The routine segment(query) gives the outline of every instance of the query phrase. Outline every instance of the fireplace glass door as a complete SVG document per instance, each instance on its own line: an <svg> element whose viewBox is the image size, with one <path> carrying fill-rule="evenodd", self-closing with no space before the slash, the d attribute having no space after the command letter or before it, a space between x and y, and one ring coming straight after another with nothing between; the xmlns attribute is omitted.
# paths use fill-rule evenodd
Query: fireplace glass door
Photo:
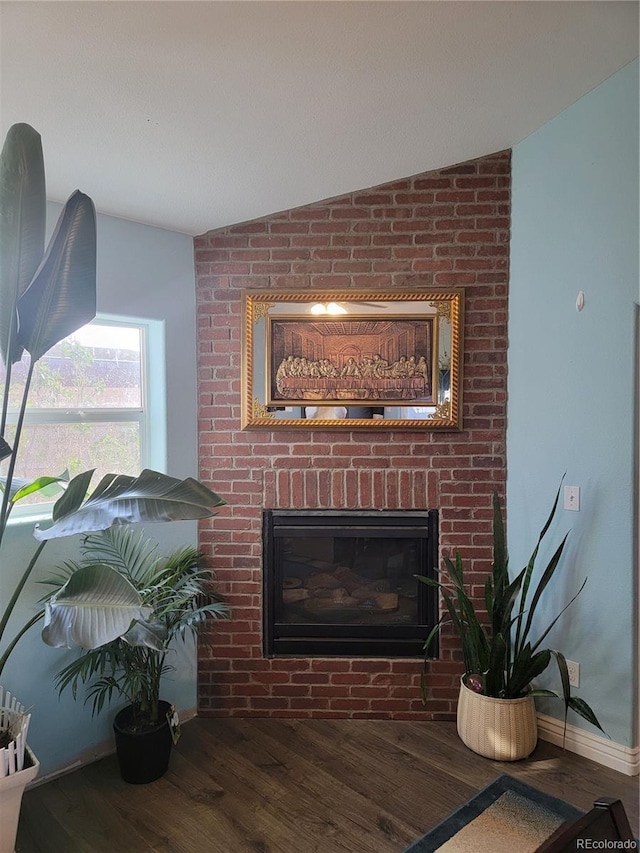
<svg viewBox="0 0 640 853"><path fill-rule="evenodd" d="M437 558L437 511L368 511L270 510L264 512L264 634L266 655L350 655L411 656L421 654L424 640L437 617L437 593L432 588L416 580L415 575L433 577Z"/></svg>

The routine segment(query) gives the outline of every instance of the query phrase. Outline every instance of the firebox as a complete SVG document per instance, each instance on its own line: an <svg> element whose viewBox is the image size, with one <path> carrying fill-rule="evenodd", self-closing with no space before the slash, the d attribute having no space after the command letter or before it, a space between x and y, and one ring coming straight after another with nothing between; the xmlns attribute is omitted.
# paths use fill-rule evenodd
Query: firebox
<svg viewBox="0 0 640 853"><path fill-rule="evenodd" d="M265 656L421 656L424 641L437 619L437 589L415 580L415 574L435 578L438 550L438 514L436 510L420 511L264 510L263 518L264 572L263 616Z"/></svg>

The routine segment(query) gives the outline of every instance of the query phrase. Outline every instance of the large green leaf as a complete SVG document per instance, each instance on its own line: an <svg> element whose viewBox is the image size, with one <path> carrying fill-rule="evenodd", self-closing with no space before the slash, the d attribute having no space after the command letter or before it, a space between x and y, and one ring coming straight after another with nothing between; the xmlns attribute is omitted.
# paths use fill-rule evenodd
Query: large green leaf
<svg viewBox="0 0 640 853"><path fill-rule="evenodd" d="M88 533L107 529L113 525L199 519L214 515L213 508L225 504L224 500L197 480L190 478L181 481L162 473L146 469L137 477L112 474L105 475L91 496L83 501L88 481L85 473L72 480L63 496L54 506L53 525L43 531L38 525L34 532L35 539L44 540L63 537L77 533Z"/></svg>
<svg viewBox="0 0 640 853"><path fill-rule="evenodd" d="M30 285L18 300L18 343L31 354L35 362L54 345L94 318L96 313L96 232L95 211L92 199L77 190L68 200L61 214L43 260Z"/></svg>
<svg viewBox="0 0 640 853"><path fill-rule="evenodd" d="M121 638L131 646L143 646L160 652L164 650L168 635L167 626L158 621L136 621Z"/></svg>
<svg viewBox="0 0 640 853"><path fill-rule="evenodd" d="M122 575L106 565L95 564L79 568L61 589L46 603L44 627L41 635L46 644L56 647L68 647L79 646L86 649L93 649L111 641L126 633L133 621L148 619L152 608L143 606L142 598L133 585Z"/></svg>
<svg viewBox="0 0 640 853"><path fill-rule="evenodd" d="M10 457L13 451L10 445L6 441L3 437L0 437L0 461Z"/></svg>
<svg viewBox="0 0 640 853"><path fill-rule="evenodd" d="M60 492L62 488L61 483L65 483L69 481L69 476L68 471L57 477L47 475L39 477L34 480L13 477L10 492L11 503L15 503L38 492L47 497L51 497Z"/></svg>
<svg viewBox="0 0 640 853"><path fill-rule="evenodd" d="M66 489L64 494L54 505L52 513L52 520L56 521L61 518L76 511L81 505L87 495L92 477L96 469L91 469L77 475L71 480Z"/></svg>
<svg viewBox="0 0 640 853"><path fill-rule="evenodd" d="M44 250L46 213L45 173L40 135L29 125L21 123L12 126L8 131L0 158L0 351L5 364L15 363L21 359L22 349L16 344L16 307L19 298L28 287L42 259Z"/></svg>

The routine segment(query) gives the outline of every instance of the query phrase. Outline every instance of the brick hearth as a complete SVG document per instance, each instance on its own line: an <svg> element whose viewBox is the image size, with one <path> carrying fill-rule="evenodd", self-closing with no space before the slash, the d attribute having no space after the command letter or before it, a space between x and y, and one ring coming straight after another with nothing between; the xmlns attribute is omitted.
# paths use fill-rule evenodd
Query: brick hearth
<svg viewBox="0 0 640 853"><path fill-rule="evenodd" d="M440 548L446 554L459 547L481 596L481 580L491 561L491 494L496 487L502 494L505 480L507 296L510 207L510 151L249 222L211 232L195 239L198 303L200 477L229 502L215 518L201 523L200 543L216 573L218 585L233 609L232 620L217 623L199 649L199 712L203 715L452 719L461 667L455 637L444 635L440 659L430 664L431 699L423 707L419 693L420 659L263 658L261 626L262 555L261 524L262 508L439 508L440 512ZM241 300L245 289L405 289L465 287L463 430L459 432L398 431L240 430Z"/></svg>

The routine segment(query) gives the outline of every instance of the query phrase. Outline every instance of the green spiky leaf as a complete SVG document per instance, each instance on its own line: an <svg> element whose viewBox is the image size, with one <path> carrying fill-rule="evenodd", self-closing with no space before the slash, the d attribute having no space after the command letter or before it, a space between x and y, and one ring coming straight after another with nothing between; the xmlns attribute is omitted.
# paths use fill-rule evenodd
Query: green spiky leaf
<svg viewBox="0 0 640 853"><path fill-rule="evenodd" d="M582 699L578 697L569 697L569 707L584 719L599 729L605 734L606 733L600 724L595 714L589 705Z"/></svg>

